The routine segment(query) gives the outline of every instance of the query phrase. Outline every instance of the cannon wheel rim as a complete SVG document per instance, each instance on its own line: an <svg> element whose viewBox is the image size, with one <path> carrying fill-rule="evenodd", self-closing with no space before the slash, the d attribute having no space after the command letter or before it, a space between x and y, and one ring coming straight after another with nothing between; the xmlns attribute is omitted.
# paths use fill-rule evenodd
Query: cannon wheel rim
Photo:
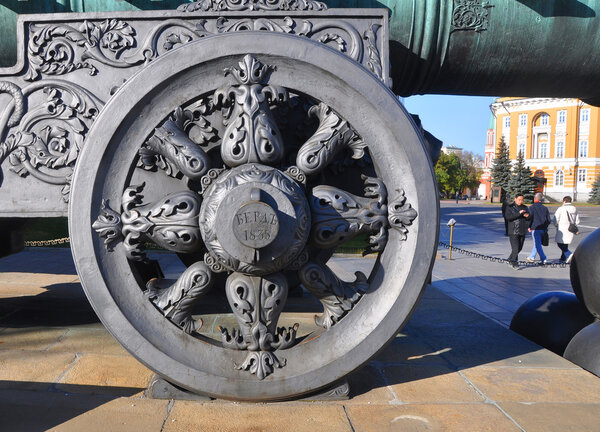
<svg viewBox="0 0 600 432"><path fill-rule="evenodd" d="M306 39L282 34L245 32L207 38L189 44L163 56L136 74L122 86L105 107L91 129L74 174L69 211L69 225L74 258L86 295L105 326L127 350L145 365L170 381L189 390L223 398L243 400L281 400L300 396L330 385L367 362L392 339L409 318L428 280L436 250L439 209L433 172L422 139L410 117L394 95L376 78L361 66L334 50ZM114 277L125 286L134 280L118 251L112 254L104 252L101 241L91 227L103 197L123 190L125 184L124 163L131 163L139 145L123 138L147 133L148 125L166 116L177 102L176 93L202 86L201 77L222 73L224 63L235 64L248 52L277 66L279 84L310 95L318 92L318 99L333 107L369 140L376 169L387 185L402 186L418 214L405 241L400 241L392 232L386 250L381 253L369 281L373 289L358 302L354 310L336 325L309 343L288 351L288 363L281 374L273 374L263 380L241 376L230 367L231 360L223 348L205 346L199 351L182 348L188 336L166 326L159 336L151 332L157 328L158 312L147 303L134 304L129 294L110 284ZM170 102L150 108L160 97Z"/></svg>

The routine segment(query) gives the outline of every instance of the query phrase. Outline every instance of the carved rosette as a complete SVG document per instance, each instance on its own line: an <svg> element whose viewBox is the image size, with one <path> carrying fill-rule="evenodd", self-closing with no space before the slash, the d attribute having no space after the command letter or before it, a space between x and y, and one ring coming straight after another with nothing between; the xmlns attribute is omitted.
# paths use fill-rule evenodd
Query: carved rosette
<svg viewBox="0 0 600 432"><path fill-rule="evenodd" d="M251 277L234 272L227 280L225 291L230 305L239 325L239 330L235 329L230 332L226 329L219 327L222 335L223 346L234 349L251 351L244 362L235 368L248 371L261 380L272 373L274 369L283 367L287 363L272 352L279 349L283 350L293 345L295 341L298 324L286 329L282 327L278 328L277 323L286 301L288 290L286 278L282 275L277 273L262 277Z"/></svg>
<svg viewBox="0 0 600 432"><path fill-rule="evenodd" d="M304 192L296 182L279 170L256 164L249 164L224 172L206 189L199 217L201 232L205 246L216 262L229 270L254 275L262 275L282 270L299 256L307 241L310 228L310 211ZM276 211L278 222L280 226L277 236L264 247L254 248L245 244L233 235L232 228L233 224L255 224L259 228L264 215L238 211L246 201L260 201ZM260 237L266 231L253 227L253 232L249 231L248 236ZM265 224L270 223L271 218L263 220Z"/></svg>

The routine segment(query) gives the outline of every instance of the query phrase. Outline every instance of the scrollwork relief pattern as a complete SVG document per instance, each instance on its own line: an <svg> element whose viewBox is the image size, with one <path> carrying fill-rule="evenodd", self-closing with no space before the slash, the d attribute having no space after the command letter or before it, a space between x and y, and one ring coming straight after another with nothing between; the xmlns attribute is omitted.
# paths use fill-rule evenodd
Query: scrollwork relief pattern
<svg viewBox="0 0 600 432"><path fill-rule="evenodd" d="M238 67L228 68L224 73L233 75L239 84L225 87L216 90L214 96L214 102L217 107L223 108L224 120L226 127L221 144L221 157L228 166L233 167L246 163L256 163L273 164L281 160L283 153L283 144L281 135L270 108L270 104L284 103L288 97L287 90L281 87L266 84L267 77L273 67L263 64L251 55L245 55Z"/></svg>
<svg viewBox="0 0 600 432"><path fill-rule="evenodd" d="M480 32L488 29L489 21L489 12L490 8L494 7L489 1L475 0L454 0L454 8L452 14L452 20L451 27L452 31L459 30L470 30Z"/></svg>
<svg viewBox="0 0 600 432"><path fill-rule="evenodd" d="M162 313L167 318L176 325L182 328L184 332L189 334L201 328L202 324L202 320L194 320L192 316L193 309L202 295L211 288L213 281L212 275L208 266L202 262L197 262L186 269L176 282L171 285L163 286L169 282L167 280L153 279L148 282L145 294Z"/></svg>
<svg viewBox="0 0 600 432"><path fill-rule="evenodd" d="M207 11L242 11L246 10L253 11L259 11L296 10L301 11L316 10L318 11L327 9L326 4L315 0L202 0L183 4L178 7L178 11L184 12Z"/></svg>
<svg viewBox="0 0 600 432"><path fill-rule="evenodd" d="M108 202L104 201L100 214L92 226L103 240L108 251L120 238L116 233L120 227L126 255L130 260L141 261L146 260L145 247L145 242L149 240L170 251L182 253L189 253L197 251L202 245L198 223L198 217L200 206L200 198L195 192L187 191L172 193L152 204L143 204L143 198L142 194L145 184L126 188L122 200L122 212L119 219L115 218L116 211L108 207Z"/></svg>
<svg viewBox="0 0 600 432"><path fill-rule="evenodd" d="M351 149L353 154L353 158L357 159L361 158L364 154L365 143L340 116L324 103L320 103L309 109L308 114L315 117L319 120L319 125L316 131L302 146L298 152L296 160L296 165L305 173L310 175L317 174L330 164L337 154L345 148Z"/></svg>
<svg viewBox="0 0 600 432"><path fill-rule="evenodd" d="M63 200L68 202L70 187L70 179L75 162L84 143L87 132L96 115L104 104L81 86L60 80L46 80L22 88L6 82L0 83L0 91L4 90L13 96L12 114L8 120L0 119L0 137L7 136L0 144L0 163L8 157L10 170L21 176L31 175L41 181L49 184L63 186ZM26 112L24 108L31 97L39 98L40 94L43 99Z"/></svg>
<svg viewBox="0 0 600 432"><path fill-rule="evenodd" d="M298 277L305 288L312 294L320 300L323 306L324 310L323 314L315 316L315 323L320 326L326 329L330 328L342 319L354 306L368 287L368 282L366 276L360 272L355 272L356 280L353 282L345 282L339 279L326 265L312 261L302 267L298 272Z"/></svg>
<svg viewBox="0 0 600 432"><path fill-rule="evenodd" d="M283 275L278 273L263 277L252 277L233 272L226 281L226 294L230 305L239 325L239 330L235 329L230 332L224 328L220 328L223 346L232 349L251 351L244 362L235 368L242 370L247 370L261 380L272 373L275 367L280 368L284 366L286 361L277 357L272 351L285 349L294 346L298 324L287 329L283 327L277 327L277 323L286 301L288 291L287 280Z"/></svg>

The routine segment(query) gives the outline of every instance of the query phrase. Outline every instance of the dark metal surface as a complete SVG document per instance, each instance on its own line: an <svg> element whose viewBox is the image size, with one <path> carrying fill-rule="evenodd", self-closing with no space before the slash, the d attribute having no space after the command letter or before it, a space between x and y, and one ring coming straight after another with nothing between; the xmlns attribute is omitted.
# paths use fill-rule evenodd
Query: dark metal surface
<svg viewBox="0 0 600 432"><path fill-rule="evenodd" d="M571 282L573 289L578 298L591 314L597 318L600 318L600 229L597 229L586 236L576 249L573 256L570 270Z"/></svg>
<svg viewBox="0 0 600 432"><path fill-rule="evenodd" d="M578 300L574 294L563 291L552 291L537 295L528 300L517 310L510 324L510 329L532 341L554 352L559 355L563 355L565 349L573 337L583 328L593 322L593 318Z"/></svg>
<svg viewBox="0 0 600 432"><path fill-rule="evenodd" d="M386 7L390 15L390 42L394 91L402 96L431 93L484 95L580 97L592 100L600 96L596 84L600 72L600 4L593 0L334 0L325 1L329 7L361 8ZM63 2L15 2L11 5L0 6L1 39L0 56L5 66L14 62L16 49L15 26L16 13L114 11L127 11L139 9L174 9L180 1L88 1ZM207 5L218 5L217 1L205 1Z"/></svg>

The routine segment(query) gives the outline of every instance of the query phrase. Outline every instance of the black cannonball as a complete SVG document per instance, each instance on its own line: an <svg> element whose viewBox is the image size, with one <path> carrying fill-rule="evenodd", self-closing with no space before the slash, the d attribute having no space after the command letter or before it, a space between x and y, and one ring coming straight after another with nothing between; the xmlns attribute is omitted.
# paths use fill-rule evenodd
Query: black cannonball
<svg viewBox="0 0 600 432"><path fill-rule="evenodd" d="M600 322L595 322L587 326L575 335L568 345L564 353L565 358L581 367L600 377Z"/></svg>
<svg viewBox="0 0 600 432"><path fill-rule="evenodd" d="M594 318L579 301L573 293L562 291L551 291L534 296L521 305L513 317L510 325L510 329L532 341L562 356L570 340L583 328L593 322Z"/></svg>
<svg viewBox="0 0 600 432"><path fill-rule="evenodd" d="M600 319L600 227L588 235L577 248L572 259L570 271L570 277L572 286L575 293L591 314Z"/></svg>

